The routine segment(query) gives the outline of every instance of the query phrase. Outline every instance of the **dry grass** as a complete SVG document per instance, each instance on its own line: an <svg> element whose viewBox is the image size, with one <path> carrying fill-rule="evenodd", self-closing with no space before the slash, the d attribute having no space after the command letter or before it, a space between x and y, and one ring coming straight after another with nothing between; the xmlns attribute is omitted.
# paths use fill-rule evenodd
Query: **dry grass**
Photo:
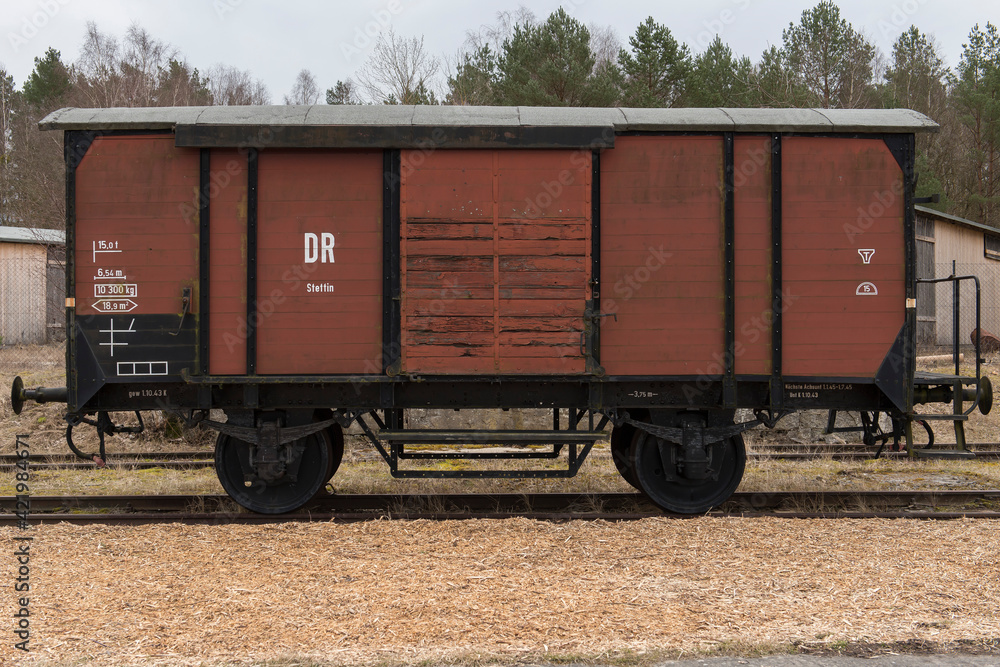
<svg viewBox="0 0 1000 667"><path fill-rule="evenodd" d="M647 664L661 658L778 651L799 644L835 648L853 642L880 644L969 641L987 643L1000 635L1000 565L994 545L1000 522L830 521L701 518L685 521L653 519L625 523L589 522L548 523L525 520L442 522L380 521L343 525L79 527L64 524L34 528L32 567L32 641L36 663L121 665L190 664L342 664L427 665L448 662L467 665L583 661ZM12 559L1 559L0 580L10 581ZM0 646L10 656L9 641Z"/></svg>

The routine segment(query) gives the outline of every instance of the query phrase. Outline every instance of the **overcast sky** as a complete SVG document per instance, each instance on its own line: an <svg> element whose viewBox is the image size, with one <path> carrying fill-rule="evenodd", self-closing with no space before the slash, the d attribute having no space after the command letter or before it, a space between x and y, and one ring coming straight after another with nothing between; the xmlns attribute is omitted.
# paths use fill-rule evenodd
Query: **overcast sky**
<svg viewBox="0 0 1000 667"><path fill-rule="evenodd" d="M399 36L425 36L426 46L438 56L453 56L465 39L467 31L495 21L496 12L526 6L542 20L560 5L584 23L614 26L624 44L640 22L649 16L666 25L697 54L717 33L738 54L756 59L771 44L781 44L781 31L817 2L745 0L708 0L677 2L646 0L502 0L481 4L468 0L351 0L344 2L281 0L173 0L169 2L142 2L135 0L5 0L0 23L0 62L21 86L33 68L33 60L51 46L59 50L67 63L77 60L87 21L95 21L102 32L122 36L131 22L137 22L157 38L174 45L191 65L204 71L217 62L249 70L267 84L274 102L279 104L302 67L311 70L323 90L352 75L368 54L367 36L391 26ZM1000 4L995 0L839 0L842 16L864 32L888 55L895 38L912 23L935 37L948 66L955 67L973 24L1000 23Z"/></svg>

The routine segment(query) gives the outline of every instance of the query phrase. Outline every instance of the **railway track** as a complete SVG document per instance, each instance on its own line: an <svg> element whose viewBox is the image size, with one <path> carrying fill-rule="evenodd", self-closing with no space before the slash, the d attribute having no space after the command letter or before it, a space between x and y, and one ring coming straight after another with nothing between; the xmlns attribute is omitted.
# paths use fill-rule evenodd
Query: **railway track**
<svg viewBox="0 0 1000 667"><path fill-rule="evenodd" d="M164 469L194 469L214 467L214 454L210 451L168 451L162 452L110 454L107 467L112 469L135 470L159 468ZM748 460L788 460L826 458L834 460L864 460L874 458L875 453L869 449L860 450L864 445L789 445L780 444L766 446L768 451L748 452ZM98 467L93 462L83 461L72 455L56 454L34 454L29 457L32 470L89 469ZM977 447L988 447L993 445L969 445L979 459L1000 459L1000 450L978 450ZM0 471L12 470L16 462L16 456L0 454ZM905 453L883 451L880 457L888 459L906 458Z"/></svg>
<svg viewBox="0 0 1000 667"><path fill-rule="evenodd" d="M632 520L660 516L686 517L664 514L638 493L580 494L576 493L547 494L333 495L317 498L296 513L274 516L251 514L240 509L224 495L125 496L40 496L31 498L31 513L27 520L33 524L59 523L129 525L159 523L213 524L245 523L250 524L297 521L364 521L382 518L443 520L525 518L544 520ZM1000 490L941 490L937 491L839 491L755 493L737 493L725 505L711 512L711 516L809 518L910 518L933 519L976 518L1000 519ZM0 497L0 525L14 525L14 497Z"/></svg>

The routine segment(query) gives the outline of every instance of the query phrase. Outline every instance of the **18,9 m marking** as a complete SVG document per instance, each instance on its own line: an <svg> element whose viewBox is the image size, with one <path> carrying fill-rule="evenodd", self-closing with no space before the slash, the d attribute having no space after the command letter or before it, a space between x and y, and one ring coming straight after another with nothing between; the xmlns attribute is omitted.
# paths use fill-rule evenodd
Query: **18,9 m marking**
<svg viewBox="0 0 1000 667"><path fill-rule="evenodd" d="M103 313L123 313L130 312L136 308L138 304L130 299L109 299L105 298L94 302L93 306L96 311Z"/></svg>

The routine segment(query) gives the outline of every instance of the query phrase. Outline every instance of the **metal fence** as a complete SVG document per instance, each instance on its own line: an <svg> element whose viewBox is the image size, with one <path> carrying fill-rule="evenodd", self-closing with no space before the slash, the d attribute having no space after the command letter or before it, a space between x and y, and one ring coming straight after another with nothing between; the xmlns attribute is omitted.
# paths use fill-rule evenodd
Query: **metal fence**
<svg viewBox="0 0 1000 667"><path fill-rule="evenodd" d="M948 282L933 284L918 284L917 292L918 320L918 349L921 354L950 353L957 342L960 351L970 353L975 343L974 333L977 327L976 316L976 286L974 281L965 280L958 283ZM983 333L983 351L989 354L996 354L995 344L991 342L991 338L1000 336L1000 263L955 264L948 262L934 265L935 278L945 278L953 275L978 277L980 286L979 303L979 325Z"/></svg>
<svg viewBox="0 0 1000 667"><path fill-rule="evenodd" d="M30 252L0 253L0 345L25 345L50 343L64 338L65 265L43 246L26 246Z"/></svg>

